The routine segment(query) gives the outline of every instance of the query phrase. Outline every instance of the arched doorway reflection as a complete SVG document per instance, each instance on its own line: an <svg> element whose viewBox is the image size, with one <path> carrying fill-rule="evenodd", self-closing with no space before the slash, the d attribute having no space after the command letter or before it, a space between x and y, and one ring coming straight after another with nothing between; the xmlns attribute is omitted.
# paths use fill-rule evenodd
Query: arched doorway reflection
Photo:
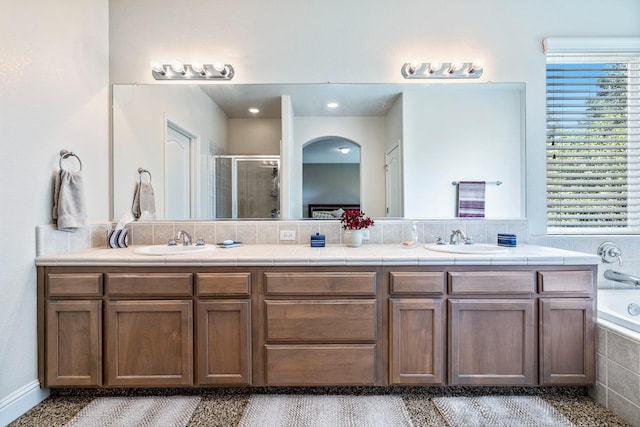
<svg viewBox="0 0 640 427"><path fill-rule="evenodd" d="M360 160L361 156L360 145L345 138L329 136L314 139L303 146L303 168L302 197L304 217L309 218L309 205L339 206L344 205L360 205Z"/></svg>

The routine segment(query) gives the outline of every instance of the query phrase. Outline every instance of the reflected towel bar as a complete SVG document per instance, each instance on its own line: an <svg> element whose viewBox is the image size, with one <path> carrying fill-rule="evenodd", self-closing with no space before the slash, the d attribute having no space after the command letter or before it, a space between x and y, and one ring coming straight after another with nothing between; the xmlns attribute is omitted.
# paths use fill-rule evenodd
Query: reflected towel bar
<svg viewBox="0 0 640 427"><path fill-rule="evenodd" d="M494 185L498 186L502 184L504 182L497 180L499 181L489 181L485 182L485 184L490 185ZM454 186L459 184L459 181L452 181L451 184L454 185Z"/></svg>

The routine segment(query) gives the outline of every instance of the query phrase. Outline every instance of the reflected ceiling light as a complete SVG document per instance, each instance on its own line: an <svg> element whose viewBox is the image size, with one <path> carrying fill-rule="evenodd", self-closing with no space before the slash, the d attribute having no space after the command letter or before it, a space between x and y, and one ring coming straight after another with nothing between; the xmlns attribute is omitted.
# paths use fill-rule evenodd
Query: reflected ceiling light
<svg viewBox="0 0 640 427"><path fill-rule="evenodd" d="M261 111L257 108L255 107L251 107L247 110L251 113L253 114L257 114Z"/></svg>
<svg viewBox="0 0 640 427"><path fill-rule="evenodd" d="M347 147L339 147L338 149L342 154L346 154L350 152L351 150L351 148Z"/></svg>
<svg viewBox="0 0 640 427"><path fill-rule="evenodd" d="M327 107L331 109L335 109L335 108L339 107L339 103L335 102L328 102L327 105Z"/></svg>
<svg viewBox="0 0 640 427"><path fill-rule="evenodd" d="M230 64L226 64L222 62L217 62L213 64L205 64L195 61L190 64L184 64L178 61L174 61L169 64L163 64L156 61L151 62L152 75L157 80L188 79L206 79L231 80L236 72Z"/></svg>
<svg viewBox="0 0 640 427"><path fill-rule="evenodd" d="M414 62L402 64L401 73L405 79L460 79L479 78L483 73L483 65L479 62L452 62L445 63L435 62L418 63Z"/></svg>

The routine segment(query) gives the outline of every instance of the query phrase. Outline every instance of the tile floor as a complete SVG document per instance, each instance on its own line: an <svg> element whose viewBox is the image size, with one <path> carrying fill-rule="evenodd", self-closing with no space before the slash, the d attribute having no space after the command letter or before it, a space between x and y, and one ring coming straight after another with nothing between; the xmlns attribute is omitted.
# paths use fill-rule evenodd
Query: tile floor
<svg viewBox="0 0 640 427"><path fill-rule="evenodd" d="M94 398L99 396L120 395L191 394L202 395L202 400L190 421L189 426L234 426L238 424L251 393L349 394L363 395L370 394L397 394L402 396L415 427L427 426L446 427L444 420L438 413L429 398L437 396L462 396L512 394L540 396L562 413L577 426L631 426L623 420L588 396L586 388L578 387L553 388L455 387L375 387L370 388L352 387L330 387L326 388L274 388L202 389L164 389L160 390L140 389L123 390L89 389L69 389L59 390L53 389L50 397L10 424L9 427L37 426L62 426Z"/></svg>

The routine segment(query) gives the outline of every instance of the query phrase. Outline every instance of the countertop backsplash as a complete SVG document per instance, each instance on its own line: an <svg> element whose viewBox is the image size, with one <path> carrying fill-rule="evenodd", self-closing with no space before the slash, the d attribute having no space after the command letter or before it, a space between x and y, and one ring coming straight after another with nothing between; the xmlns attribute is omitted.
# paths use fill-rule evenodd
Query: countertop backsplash
<svg viewBox="0 0 640 427"><path fill-rule="evenodd" d="M130 245L146 245L165 244L170 239L174 238L179 230L184 230L191 234L193 241L202 238L208 243L215 243L227 240L241 241L245 244L309 244L310 236L317 233L326 235L326 245L342 244L342 230L339 220L226 220L222 221L139 221L128 224ZM369 228L369 239L363 243L384 244L395 244L411 239L412 225L417 225L420 243L434 243L439 236L448 240L452 230L459 229L478 243L497 243L497 233L510 233L518 235L518 243L528 243L528 224L526 219L452 219L440 220L376 219L374 226ZM36 256L47 256L61 254L96 247L106 246L107 232L116 226L114 222L93 223L88 227L72 233L59 231L52 224L36 226ZM295 240L283 240L279 238L282 231L295 231Z"/></svg>

